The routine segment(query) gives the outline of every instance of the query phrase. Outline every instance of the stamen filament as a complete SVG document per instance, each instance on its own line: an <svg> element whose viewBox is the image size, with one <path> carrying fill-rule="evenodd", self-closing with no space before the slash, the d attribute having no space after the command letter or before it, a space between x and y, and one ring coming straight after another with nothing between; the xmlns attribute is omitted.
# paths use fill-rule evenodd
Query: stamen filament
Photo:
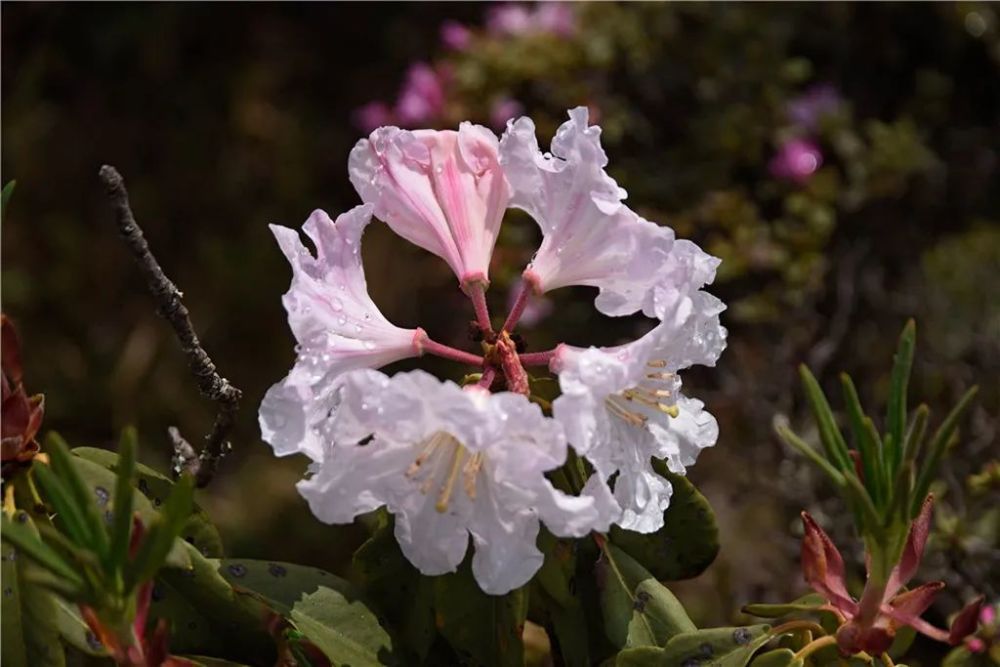
<svg viewBox="0 0 1000 667"><path fill-rule="evenodd" d="M452 464L444 486L435 507L438 512L443 513L447 510L448 506L457 476L461 467L461 463L465 455L465 449L456 441Z"/></svg>
<svg viewBox="0 0 1000 667"><path fill-rule="evenodd" d="M606 399L606 404L610 412L615 416L620 418L627 423L636 426L644 426L647 420L645 416L629 410L617 402L615 396L611 396Z"/></svg>
<svg viewBox="0 0 1000 667"><path fill-rule="evenodd" d="M467 495L471 500L475 500L476 496L476 482L477 476L482 466L484 456L482 452L474 454L463 469L464 485L464 489Z"/></svg>

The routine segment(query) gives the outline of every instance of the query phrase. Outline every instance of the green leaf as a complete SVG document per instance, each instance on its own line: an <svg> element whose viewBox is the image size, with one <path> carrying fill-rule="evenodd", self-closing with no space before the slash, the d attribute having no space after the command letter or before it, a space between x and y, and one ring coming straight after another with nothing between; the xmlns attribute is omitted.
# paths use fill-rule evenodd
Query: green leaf
<svg viewBox="0 0 1000 667"><path fill-rule="evenodd" d="M88 521L83 514L80 507L63 481L47 465L38 465L32 467L32 475L47 503L54 513L53 522L73 543L79 547L99 553L95 546L95 539L91 531Z"/></svg>
<svg viewBox="0 0 1000 667"><path fill-rule="evenodd" d="M183 659L192 662L195 667L248 667L242 663L238 663L227 660L199 655L177 655Z"/></svg>
<svg viewBox="0 0 1000 667"><path fill-rule="evenodd" d="M135 429L127 428L122 435L119 446L120 462L117 473L113 506L118 509L113 516L111 545L109 555L109 562L114 572L120 573L128 559L128 552L132 522L133 495L132 478L134 474L137 442Z"/></svg>
<svg viewBox="0 0 1000 667"><path fill-rule="evenodd" d="M959 422L971 403L978 391L978 386L974 386L967 391L942 423L932 439L928 455L920 469L914 489L910 511L910 519L917 515L935 477L939 463L957 428Z"/></svg>
<svg viewBox="0 0 1000 667"><path fill-rule="evenodd" d="M691 578L700 574L713 562L719 551L718 529L714 514L707 500L686 477L669 472L664 462L654 459L653 466L655 471L670 482L673 490L662 528L651 534L642 534L613 526L610 533L611 541L643 565L657 579L663 581L673 581Z"/></svg>
<svg viewBox="0 0 1000 667"><path fill-rule="evenodd" d="M4 514L2 521L2 540L17 549L17 557L24 556L32 559L45 569L66 580L69 584L82 590L84 586L84 581L69 563L64 560L62 556L41 540L27 513L20 511L15 514L15 520L8 519Z"/></svg>
<svg viewBox="0 0 1000 667"><path fill-rule="evenodd" d="M64 643L87 655L98 657L108 657L108 652L89 628L80 615L77 606L67 602L55 595L55 601L57 612L57 624L59 633Z"/></svg>
<svg viewBox="0 0 1000 667"><path fill-rule="evenodd" d="M169 588L164 588L165 595L169 595L171 590L181 597L211 623L214 631L232 652L232 657L259 663L273 663L275 652L273 642L268 633L265 624L273 613L258 597L234 589L219 573L220 561L204 558L196 548L186 542L179 542L180 548L184 550L189 563L188 568L171 568L161 570L158 575L156 585L164 584ZM154 600L153 605L159 604Z"/></svg>
<svg viewBox="0 0 1000 667"><path fill-rule="evenodd" d="M221 558L224 554L222 541L218 530L206 512L196 504L182 532L182 537L197 548L207 558ZM142 463L136 463L137 488L156 508L160 507L164 499L168 498L175 481ZM89 447L77 447L72 450L75 455L97 464L111 471L117 471L119 454L108 450Z"/></svg>
<svg viewBox="0 0 1000 667"><path fill-rule="evenodd" d="M665 664L678 665L687 663L702 664L696 661L708 662L719 667L745 667L755 653L770 640L769 625L754 625L745 627L729 628L716 628L696 631L675 636L669 641L664 649L668 662Z"/></svg>
<svg viewBox="0 0 1000 667"><path fill-rule="evenodd" d="M6 213L9 203L9 201L16 185L16 180L12 180L2 187L2 191L0 191L0 222L6 217Z"/></svg>
<svg viewBox="0 0 1000 667"><path fill-rule="evenodd" d="M891 439L892 447L886 450L885 460L890 478L894 477L902 458L907 410L907 393L915 346L915 322L911 319L906 324L900 336L891 375L890 390L886 418L886 430Z"/></svg>
<svg viewBox="0 0 1000 667"><path fill-rule="evenodd" d="M422 663L426 658L437 635L433 609L434 587L432 580L422 576L403 555L394 536L392 518L384 509L375 513L376 526L372 535L354 554L352 565L357 575L358 582L380 618L384 618L389 626L395 629L395 635L402 645L396 647L397 653L405 653L410 662Z"/></svg>
<svg viewBox="0 0 1000 667"><path fill-rule="evenodd" d="M241 559L224 559L219 562L218 572L231 585L259 596L267 603L270 608L284 615L288 615L296 602L305 596L318 591L322 587L330 588L349 598L357 598L358 594L349 582L320 569L288 563Z"/></svg>
<svg viewBox="0 0 1000 667"><path fill-rule="evenodd" d="M113 523L114 515L114 507L111 493L117 481L117 475L105 467L86 458L75 456L72 464L79 473L89 491L96 500L99 508L103 513L105 521L109 524ZM159 513L145 496L140 494L132 494L133 512L138 513L144 525L149 527L158 519ZM165 561L167 567L189 568L191 563L187 551L180 540L174 542Z"/></svg>
<svg viewBox="0 0 1000 667"><path fill-rule="evenodd" d="M845 475L840 472L835 466L822 456L811 446L803 440L786 425L781 423L775 423L775 431L786 443L804 455L825 472L838 489L843 489L846 485Z"/></svg>
<svg viewBox="0 0 1000 667"><path fill-rule="evenodd" d="M128 590L152 578L163 565L192 509L194 482L192 476L185 476L178 481L157 520L147 527L147 532L132 560L128 562L125 571L126 589Z"/></svg>
<svg viewBox="0 0 1000 667"><path fill-rule="evenodd" d="M860 452L864 477L864 485L868 490L876 507L883 508L887 492L883 487L883 474L881 470L881 459L880 444L871 434L865 423L867 418L860 403L856 389L850 376L846 374L841 374L841 382L851 430L857 447Z"/></svg>
<svg viewBox="0 0 1000 667"><path fill-rule="evenodd" d="M828 603L820 594L810 593L790 603L768 604L749 604L742 608L743 613L763 618L778 618L799 612L806 612L817 611Z"/></svg>
<svg viewBox="0 0 1000 667"><path fill-rule="evenodd" d="M176 653L193 653L226 654L227 643L223 640L225 635L219 632L218 624L205 616L202 609L183 595L180 591L164 581L156 580L153 589L147 631L152 631L159 619L167 619L170 629L170 650Z"/></svg>
<svg viewBox="0 0 1000 667"><path fill-rule="evenodd" d="M672 636L695 630L695 626L675 596L634 559L612 543L605 543L601 556L594 568L601 599L601 608L607 636L616 647L663 646Z"/></svg>
<svg viewBox="0 0 1000 667"><path fill-rule="evenodd" d="M794 652L787 648L780 648L759 655L750 663L752 667L800 667L804 664L802 659L796 658Z"/></svg>
<svg viewBox="0 0 1000 667"><path fill-rule="evenodd" d="M558 539L542 526L539 534L538 546L545 556L543 564L534 579L535 588L531 595L532 603L541 602L545 611L550 638L556 643L556 652L567 667L588 667L592 664L590 657L587 620L580 601L575 593L576 557L576 540Z"/></svg>
<svg viewBox="0 0 1000 667"><path fill-rule="evenodd" d="M524 649L522 635L527 612L528 601L525 587L501 596L488 595L480 589L471 572L470 558L467 558L456 573L443 575L434 579L434 603L439 631L460 655L471 658L471 662L486 667L517 667L524 664Z"/></svg>
<svg viewBox="0 0 1000 667"><path fill-rule="evenodd" d="M315 592L305 595L293 605L290 617L297 629L301 632L335 664L357 666L395 664L391 639L372 612L359 600L349 598L336 590L321 585Z"/></svg>
<svg viewBox="0 0 1000 667"><path fill-rule="evenodd" d="M45 450L51 460L51 470L58 478L68 493L69 499L75 506L75 510L82 520L89 542L79 544L88 546L103 559L108 554L109 544L108 534L95 498L75 465L76 459L70 453L65 441L56 433L49 433L45 442ZM45 472L41 466L39 472Z"/></svg>
<svg viewBox="0 0 1000 667"><path fill-rule="evenodd" d="M849 455L844 439L837 426L829 404L818 382L811 372L805 365L800 365L800 374L809 404L817 424L821 440L829 460L843 475L849 475L854 474L854 467Z"/></svg>
<svg viewBox="0 0 1000 667"><path fill-rule="evenodd" d="M616 657L614 663L614 667L668 667L664 650L659 647L653 647L645 646L641 647L623 649Z"/></svg>
<svg viewBox="0 0 1000 667"><path fill-rule="evenodd" d="M66 663L56 623L56 610L54 593L32 582L30 576L39 565L25 557L25 551L20 544L8 539L12 529L42 544L25 512L19 512L18 517L24 517L24 524L4 518L3 529L4 544L0 548L0 579L2 583L2 604L0 610L2 617L2 639L0 643L0 662L6 667L61 667Z"/></svg>

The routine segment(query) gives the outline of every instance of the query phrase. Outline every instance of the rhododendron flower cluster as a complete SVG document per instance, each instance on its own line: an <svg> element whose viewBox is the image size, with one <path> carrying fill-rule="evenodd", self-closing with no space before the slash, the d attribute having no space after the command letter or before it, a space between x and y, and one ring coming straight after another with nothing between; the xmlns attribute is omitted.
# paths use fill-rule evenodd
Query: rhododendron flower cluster
<svg viewBox="0 0 1000 667"><path fill-rule="evenodd" d="M647 221L625 204L626 192L607 174L599 127L588 124L588 110L578 107L558 130L547 153L541 150L530 118L511 120L500 138L484 127L463 123L456 132L379 127L352 149L347 171L363 203L334 220L316 210L303 227L317 249L313 256L292 228L271 227L294 272L284 303L299 355L289 375L269 390L259 411L262 434L278 456L302 452L314 462L298 488L320 520L344 524L382 506L395 516L395 535L406 557L428 576L454 571L465 557L471 535L473 573L484 591L499 595L527 583L543 563L535 543L541 522L556 536L578 537L616 525L648 533L662 527L672 488L652 467L657 458L681 475L718 436L717 423L700 401L682 394L679 372L693 364L714 365L725 345L726 333L718 318L725 306L701 288L712 282L718 262L691 242L675 239L672 229ZM472 305L482 343L478 352L461 351L432 340L422 328L404 329L386 320L368 294L360 252L363 231L374 216L404 238L446 261ZM532 301L557 288L580 285L598 288L595 307L607 316L646 315L651 330L633 342L609 348L560 345L542 352L522 352L511 336ZM485 302L494 247L507 209L527 211L544 236L523 277L503 324L495 330ZM393 361L430 353L476 367L465 387L418 370L389 376L377 370ZM550 404L531 396L527 367L539 366L557 375L562 394ZM590 476L572 488L557 488L549 475L579 454Z"/></svg>

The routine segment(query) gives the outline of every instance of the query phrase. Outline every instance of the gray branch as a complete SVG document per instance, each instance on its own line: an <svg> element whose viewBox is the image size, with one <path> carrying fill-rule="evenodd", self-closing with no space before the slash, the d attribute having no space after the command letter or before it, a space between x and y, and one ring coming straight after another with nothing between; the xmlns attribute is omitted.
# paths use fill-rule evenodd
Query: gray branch
<svg viewBox="0 0 1000 667"><path fill-rule="evenodd" d="M198 486L203 488L212 480L220 461L231 448L227 438L234 425L242 392L219 374L214 363L201 345L191 323L188 311L181 300L182 294L164 272L152 253L130 207L128 195L122 176L114 167L105 164L100 170L99 175L106 188L121 235L145 279L149 290L156 303L158 312L170 323L185 355L201 394L218 405L218 410L211 430L200 453L195 457L190 446L180 448L179 443L188 444L178 435L174 440L174 473L186 470L194 475Z"/></svg>

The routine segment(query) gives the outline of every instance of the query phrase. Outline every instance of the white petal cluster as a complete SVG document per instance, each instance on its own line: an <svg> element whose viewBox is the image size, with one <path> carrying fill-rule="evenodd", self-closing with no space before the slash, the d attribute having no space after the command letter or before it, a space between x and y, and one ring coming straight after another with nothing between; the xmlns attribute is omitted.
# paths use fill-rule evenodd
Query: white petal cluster
<svg viewBox="0 0 1000 667"><path fill-rule="evenodd" d="M384 506L395 515L395 535L406 557L425 574L434 575L454 571L463 560L471 534L475 549L471 569L485 592L500 595L526 583L541 565L543 557L535 545L540 520L556 535L579 537L593 530L605 530L621 514L604 485L593 483L579 496L570 496L555 489L544 474L560 466L566 458L566 441L558 422L544 417L540 409L523 396L506 392L495 395L474 387L463 389L450 382L443 382L420 370L388 377L378 371L360 371L346 375L339 389L339 407L331 419L330 431L335 435L314 475L298 485L317 518L330 523L349 523L359 514Z"/></svg>
<svg viewBox="0 0 1000 667"><path fill-rule="evenodd" d="M606 172L608 160L585 108L572 109L545 154L540 150L531 119L512 120L500 141L487 129L464 122L458 131L378 129L352 149L348 174L364 203L333 220L316 210L303 227L317 250L313 256L293 229L271 227L293 270L292 285L283 300L297 344L298 359L288 376L268 391L260 407L260 431L278 456L303 452L314 462L299 489L318 518L329 523L349 523L359 515L384 506L395 516L395 535L406 557L424 574L435 575L456 570L473 541L472 570L483 591L499 595L529 582L544 560L535 543L541 521L556 535L578 537L616 524L635 531L651 533L662 527L672 489L652 466L655 458L680 475L718 438L718 423L699 400L681 394L680 371L693 365L714 365L727 341L719 316L726 306L702 289L713 281L719 261L689 241L675 239L672 229L645 220L625 204L626 193ZM421 329L398 328L384 317L368 295L360 253L361 237L373 214L401 236L446 260L466 290L472 283L488 284L489 265L506 207L522 208L537 222L544 239L522 278L538 294L573 284L598 288L595 308L609 316L642 313L655 322L649 332L633 342L610 348L558 346L549 363L562 389L549 418L523 395L443 382L419 370L389 377L373 369L419 354L432 343ZM565 464L569 445L587 459L595 472L577 497L557 490L545 475ZM451 359L476 357L452 350ZM513 367L524 374L511 351Z"/></svg>

